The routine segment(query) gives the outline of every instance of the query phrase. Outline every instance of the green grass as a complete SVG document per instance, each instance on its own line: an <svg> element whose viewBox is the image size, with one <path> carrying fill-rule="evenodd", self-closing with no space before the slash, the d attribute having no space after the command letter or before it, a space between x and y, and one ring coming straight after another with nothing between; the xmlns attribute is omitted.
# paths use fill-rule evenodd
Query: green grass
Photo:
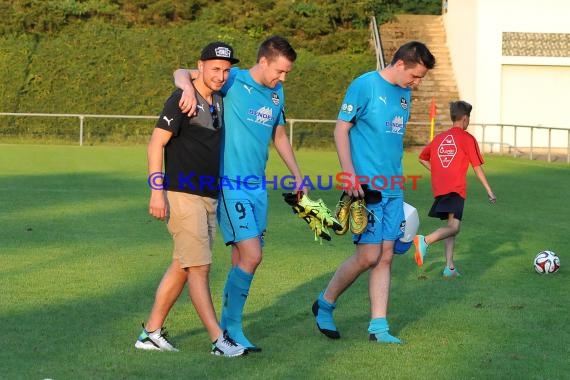
<svg viewBox="0 0 570 380"><path fill-rule="evenodd" d="M551 379L569 378L570 331L567 326L569 307L566 241L570 233L566 192L570 185L570 166L488 155L485 170L499 200L494 206L487 203L485 192L471 173L462 232L457 239L456 262L464 276L449 282L439 276L444 264L442 244L433 247L423 268L416 268L411 253L395 258L389 318L393 332L407 343L401 346L378 345L367 342L368 317L367 276L363 276L341 297L335 317L344 338L330 342L317 331L309 308L319 291L325 287L335 269L354 249L348 237L336 237L321 245L314 240L305 223L295 217L281 199L281 191L270 191L270 215L264 260L255 277L246 308L245 326L248 336L265 351L234 360L210 356L208 338L185 294L179 299L167 321L168 331L181 350L180 354L138 352L132 347L152 304L155 288L170 260L171 240L164 225L148 216L145 147L100 147L0 145L0 322L3 327L2 379L72 379L197 378L294 379L302 378ZM406 201L419 209L423 233L437 227L440 222L424 217L432 201L428 173L417 164L416 153L405 156L406 174L423 174L417 189L408 191ZM301 150L297 154L305 175L332 175L339 170L335 152ZM228 249L217 239L210 282L217 310L229 262ZM532 259L542 249L552 249L561 256L562 269L553 276L540 276L533 272ZM283 175L286 170L272 151L267 174ZM338 190L312 192L334 208Z"/></svg>

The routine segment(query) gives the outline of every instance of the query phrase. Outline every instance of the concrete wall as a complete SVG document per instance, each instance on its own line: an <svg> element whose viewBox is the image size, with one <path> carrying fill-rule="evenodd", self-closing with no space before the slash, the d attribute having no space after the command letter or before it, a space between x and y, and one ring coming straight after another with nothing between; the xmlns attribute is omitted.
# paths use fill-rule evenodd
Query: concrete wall
<svg viewBox="0 0 570 380"><path fill-rule="evenodd" d="M473 104L472 123L539 125L555 127L570 128L570 118L562 110L568 106L564 104L570 90L570 54L560 57L532 56L513 56L503 55L503 32L552 33L570 34L570 28L570 0L447 0L443 17L453 67L461 98ZM485 137L488 142L491 137L492 131L487 131ZM520 101L514 101L510 98L515 93ZM520 138L517 145L525 146Z"/></svg>
<svg viewBox="0 0 570 380"><path fill-rule="evenodd" d="M476 56L475 41L477 40L476 15L477 10L476 5L476 0L458 0L460 1L449 0L447 3L447 12L443 14L444 24L446 31L446 37L455 76L461 98L475 105L475 86Z"/></svg>

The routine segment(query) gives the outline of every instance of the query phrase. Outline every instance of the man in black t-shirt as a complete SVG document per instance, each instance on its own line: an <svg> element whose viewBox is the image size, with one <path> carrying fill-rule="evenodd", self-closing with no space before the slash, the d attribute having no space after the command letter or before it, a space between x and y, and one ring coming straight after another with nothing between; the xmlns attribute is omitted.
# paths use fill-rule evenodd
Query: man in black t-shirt
<svg viewBox="0 0 570 380"><path fill-rule="evenodd" d="M166 102L149 142L147 151L150 192L149 213L159 220L165 220L175 243L172 262L164 275L156 292L154 303L148 319L135 345L137 349L167 351L178 351L167 338L162 324L187 282L191 300L212 341L212 354L224 356L239 356L248 352L245 348L237 343L220 328L212 302L209 284L209 274L212 257L211 249L216 231L216 218L221 136L223 129L223 102L218 92L227 80L231 65L237 63L232 47L222 42L213 42L205 47L198 62L199 76L194 82L198 102L196 114L192 115L183 114L178 105L182 92L176 89Z"/></svg>

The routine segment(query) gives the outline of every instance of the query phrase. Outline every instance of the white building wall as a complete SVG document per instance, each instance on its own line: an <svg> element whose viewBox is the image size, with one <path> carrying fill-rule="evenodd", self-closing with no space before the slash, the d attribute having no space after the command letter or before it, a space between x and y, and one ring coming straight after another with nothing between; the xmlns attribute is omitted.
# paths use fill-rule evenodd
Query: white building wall
<svg viewBox="0 0 570 380"><path fill-rule="evenodd" d="M555 127L570 128L570 118L563 112L552 112L567 108L566 102L570 69L570 57L512 57L502 55L502 44L503 32L550 33L570 33L570 0L447 0L446 11L443 16L452 63L461 98L473 104L471 119L473 124L504 124L541 125ZM516 93L522 98L521 91L541 98L530 107L527 102L508 101L506 95ZM486 130L485 141L500 141L498 128ZM521 136L517 142L518 146L529 146L530 140ZM557 138L556 143L560 146L567 146L567 139ZM551 81L560 75L559 87ZM482 131L475 128L474 133L480 139ZM550 97L550 102L544 101L543 97ZM505 72L509 77L504 78Z"/></svg>
<svg viewBox="0 0 570 380"><path fill-rule="evenodd" d="M476 33L476 19L477 17L476 0L452 1L447 2L447 13L443 14L447 42L450 52L451 59L460 95L462 99L471 103L475 104L475 63L476 53L475 49Z"/></svg>

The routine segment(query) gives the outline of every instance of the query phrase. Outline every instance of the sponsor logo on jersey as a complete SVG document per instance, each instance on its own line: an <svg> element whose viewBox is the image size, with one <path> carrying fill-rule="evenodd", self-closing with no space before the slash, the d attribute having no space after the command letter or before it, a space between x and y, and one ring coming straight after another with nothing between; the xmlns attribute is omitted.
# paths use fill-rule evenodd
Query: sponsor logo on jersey
<svg viewBox="0 0 570 380"><path fill-rule="evenodd" d="M166 121L168 126L169 127L170 127L170 123L174 120L174 118L170 119L169 120L167 116L163 116L163 118L162 119Z"/></svg>
<svg viewBox="0 0 570 380"><path fill-rule="evenodd" d="M352 113L354 109L354 106L351 104L343 103L341 107L341 111L344 112L348 113Z"/></svg>
<svg viewBox="0 0 570 380"><path fill-rule="evenodd" d="M392 121L388 122L387 121L385 125L386 127L386 133L392 133L396 134L403 135L405 131L404 120L402 116L395 116Z"/></svg>
<svg viewBox="0 0 570 380"><path fill-rule="evenodd" d="M247 90L250 95L252 93L250 92L254 89L253 88L252 86L248 86L245 84L243 84L243 87Z"/></svg>
<svg viewBox="0 0 570 380"><path fill-rule="evenodd" d="M248 120L253 121L256 123L261 124L272 127L273 125L274 118L272 112L272 108L263 106L257 110L251 109L249 109L248 114L255 117L255 119L250 119Z"/></svg>

